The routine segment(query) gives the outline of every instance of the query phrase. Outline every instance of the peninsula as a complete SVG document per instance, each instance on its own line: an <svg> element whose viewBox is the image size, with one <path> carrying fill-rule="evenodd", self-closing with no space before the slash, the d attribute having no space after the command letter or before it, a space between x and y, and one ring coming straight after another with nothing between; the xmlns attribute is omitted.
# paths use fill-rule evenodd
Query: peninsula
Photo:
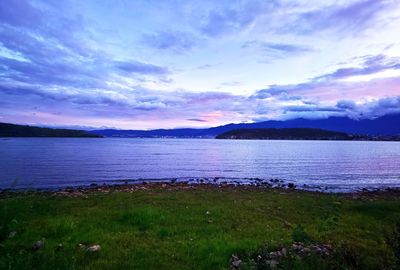
<svg viewBox="0 0 400 270"><path fill-rule="evenodd" d="M0 137L76 137L97 138L101 138L101 135L93 134L82 130L62 129L54 129L50 128L36 127L24 125L20 125L5 123L0 123Z"/></svg>

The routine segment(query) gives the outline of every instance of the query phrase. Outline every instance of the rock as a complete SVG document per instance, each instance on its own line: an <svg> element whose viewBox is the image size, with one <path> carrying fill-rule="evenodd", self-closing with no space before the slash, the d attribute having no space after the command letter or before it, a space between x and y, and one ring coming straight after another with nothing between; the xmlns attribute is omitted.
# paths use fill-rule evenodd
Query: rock
<svg viewBox="0 0 400 270"><path fill-rule="evenodd" d="M32 246L32 250L36 251L42 249L44 246L44 242L43 240L39 240L35 242Z"/></svg>
<svg viewBox="0 0 400 270"><path fill-rule="evenodd" d="M289 229L290 228L294 227L293 226L292 224L285 220L284 223L284 227Z"/></svg>
<svg viewBox="0 0 400 270"><path fill-rule="evenodd" d="M232 264L234 267L239 267L241 263L241 260L235 260L237 261L233 261Z"/></svg>
<svg viewBox="0 0 400 270"><path fill-rule="evenodd" d="M231 265L231 269L237 269L239 268L242 261L235 255L233 254L231 257L230 261Z"/></svg>
<svg viewBox="0 0 400 270"><path fill-rule="evenodd" d="M286 248L282 248L281 251L282 256L286 257L287 255L287 249Z"/></svg>
<svg viewBox="0 0 400 270"><path fill-rule="evenodd" d="M296 251L303 249L302 248L302 246L297 244L298 243L293 243L292 245L292 249Z"/></svg>
<svg viewBox="0 0 400 270"><path fill-rule="evenodd" d="M15 231L13 231L9 233L8 238L10 238L10 239L15 237L15 236L17 232Z"/></svg>
<svg viewBox="0 0 400 270"><path fill-rule="evenodd" d="M295 188L295 184L293 183L288 183L288 188L292 189Z"/></svg>
<svg viewBox="0 0 400 270"><path fill-rule="evenodd" d="M270 260L266 262L270 265L271 270L272 269L276 269L278 264L278 261L274 260Z"/></svg>
<svg viewBox="0 0 400 270"><path fill-rule="evenodd" d="M101 250L101 249L100 245L92 245L86 248L88 249L85 249L89 252L97 252Z"/></svg>

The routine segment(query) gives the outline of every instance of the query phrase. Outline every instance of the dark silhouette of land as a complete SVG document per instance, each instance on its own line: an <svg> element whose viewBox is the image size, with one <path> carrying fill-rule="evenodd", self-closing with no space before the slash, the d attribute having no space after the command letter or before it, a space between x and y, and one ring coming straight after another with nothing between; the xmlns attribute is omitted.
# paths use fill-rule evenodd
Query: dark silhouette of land
<svg viewBox="0 0 400 270"><path fill-rule="evenodd" d="M81 137L94 138L98 138L102 137L101 135L93 134L86 131L79 130L63 129L57 129L37 127L23 125L19 125L4 123L0 123L0 137Z"/></svg>
<svg viewBox="0 0 400 270"><path fill-rule="evenodd" d="M215 137L218 139L249 139L272 140L278 140L282 139L287 140L350 140L354 137L347 133L308 128L301 128L269 129L239 129L226 132Z"/></svg>

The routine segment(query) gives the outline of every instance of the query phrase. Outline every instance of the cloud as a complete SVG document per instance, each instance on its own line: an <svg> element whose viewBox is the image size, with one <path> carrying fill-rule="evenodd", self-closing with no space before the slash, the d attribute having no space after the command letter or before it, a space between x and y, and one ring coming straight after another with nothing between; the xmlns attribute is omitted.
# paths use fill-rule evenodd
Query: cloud
<svg viewBox="0 0 400 270"><path fill-rule="evenodd" d="M308 81L303 83L287 85L271 85L265 89L257 90L250 98L263 99L269 98L272 96L283 96L290 97L308 94L314 94L318 93L323 97L325 93L331 96L338 96L343 95L344 90L355 93L357 89L361 89L365 92L371 91L377 88L377 86L369 82L365 83L363 80L357 81L356 79L363 75L377 75L387 71L400 69L400 58L396 57L390 57L383 55L368 55L355 58L359 62L357 67L353 67L339 68L323 75L312 78ZM381 85L387 89L381 89L381 91L385 90L389 93L394 91L397 82L391 80L396 80L396 74L392 77L382 77L382 79L387 79ZM372 78L379 81L380 76L376 76Z"/></svg>
<svg viewBox="0 0 400 270"><path fill-rule="evenodd" d="M267 43L262 43L261 45L266 51L281 52L291 54L295 54L312 51L312 49L307 46L291 44L279 43L271 43L265 42Z"/></svg>
<svg viewBox="0 0 400 270"><path fill-rule="evenodd" d="M191 118L189 119L185 119L189 121L200 122L207 122L207 120L195 118Z"/></svg>
<svg viewBox="0 0 400 270"><path fill-rule="evenodd" d="M355 102L352 100L341 100L339 101L338 101L336 105L339 109L348 110L353 110L357 107Z"/></svg>
<svg viewBox="0 0 400 270"><path fill-rule="evenodd" d="M283 110L284 113L291 112L329 112L327 113L334 112L339 112L343 111L338 108L329 106L320 106L316 105L312 104L314 105L306 105L288 106L284 107Z"/></svg>
<svg viewBox="0 0 400 270"><path fill-rule="evenodd" d="M360 67L352 67L340 68L331 73L326 74L315 79L317 80L326 79L341 79L353 76L368 75L391 69L400 69L400 57L388 57L382 54L377 55L369 55L356 58L356 60L361 61Z"/></svg>
<svg viewBox="0 0 400 270"><path fill-rule="evenodd" d="M355 102L346 100L341 100L337 102L336 107L344 112L344 114L353 118L360 119L371 119L390 114L396 113L400 113L400 96L395 96L393 97L387 97L373 100L365 103L357 104Z"/></svg>
<svg viewBox="0 0 400 270"><path fill-rule="evenodd" d="M248 98L257 104L255 108L256 115L254 119L266 119L266 116L274 118L288 119L301 117L308 118L320 118L332 116L348 116L356 119L373 118L388 114L400 112L399 94L400 90L399 86L400 78L398 74L391 77L385 77L375 76L390 70L399 68L399 59L395 57L390 57L383 55L367 55L354 59L356 67L339 68L332 72L311 79L307 82L297 84L285 85L272 85L264 89L256 91ZM361 75L374 75L373 79L366 81L353 79Z"/></svg>
<svg viewBox="0 0 400 270"><path fill-rule="evenodd" d="M325 118L332 116L336 116L349 117L355 119L372 119L390 114L400 113L400 96L394 96L390 97L380 98L374 100L356 103L354 100L340 100L335 103L318 102L311 104L304 103L297 105L281 106L281 119L286 119L299 118L299 117L312 119Z"/></svg>
<svg viewBox="0 0 400 270"><path fill-rule="evenodd" d="M243 85L243 83L239 81L227 81L229 82L224 82L219 85L223 86L239 86Z"/></svg>
<svg viewBox="0 0 400 270"><path fill-rule="evenodd" d="M301 90L305 91L314 89L316 87L316 83L315 82L311 80L310 82L297 84L289 85L272 85L264 89L259 90L255 91L255 93L250 96L250 98L259 99L264 99L269 98L273 96L279 96L284 95L282 96L288 97L296 93L296 91Z"/></svg>
<svg viewBox="0 0 400 270"><path fill-rule="evenodd" d="M198 46L201 41L200 39L191 34L180 31L161 31L150 34L143 35L143 42L147 45L156 49L161 50L170 51L176 53L182 53L188 51L192 49L196 46Z"/></svg>
<svg viewBox="0 0 400 270"><path fill-rule="evenodd" d="M18 0L14 1L0 1L0 22L13 26L30 26L34 25L42 20L41 14L39 10L32 6L28 1L22 0ZM20 15L23 14L23 16Z"/></svg>
<svg viewBox="0 0 400 270"><path fill-rule="evenodd" d="M394 1L358 0L354 2L345 1L344 4L327 6L313 10L304 12L297 14L296 19L291 22L284 27L285 31L289 32L293 32L306 35L307 34L329 30L333 30L343 34L344 33L356 33L364 30L372 25L372 23L382 11L391 7Z"/></svg>
<svg viewBox="0 0 400 270"><path fill-rule="evenodd" d="M0 81L1 91L8 94L12 91L16 94L23 92L55 100L71 100L75 103L86 104L96 104L104 102L119 104L130 103L125 100L123 93L117 92L122 88L131 87L150 80L154 83L168 83L171 73L168 68L134 59L119 57L117 61L113 56L102 50L91 45L99 42L93 36L88 28L89 23L83 21L80 17L69 15L67 10L60 14L60 6L54 6L41 2L28 2L20 0L18 1L10 1L10 5L3 3L6 16L0 16ZM34 18L30 23L24 21ZM27 17L21 15L26 13Z"/></svg>
<svg viewBox="0 0 400 270"><path fill-rule="evenodd" d="M237 1L189 3L176 6L170 2L162 5L172 9L156 10L136 16L123 17L117 3L106 21L101 21L101 5L94 11L84 12L94 4L60 2L15 0L0 2L0 115L9 121L72 124L96 126L104 125L133 128L172 127L181 125L206 126L235 122L247 122L256 119L279 119L299 117L326 117L332 115L348 115L355 118L369 118L399 111L400 59L389 55L395 55L398 48L393 47L381 54L367 55L352 58L325 71L321 71L327 62L322 52L321 65L313 66L313 59L297 58L293 56L305 56L311 52L320 53L320 43L314 39L318 32L331 31L335 37L369 28L395 1L336 1L334 5L287 1ZM275 67L287 73L287 62L307 66L308 71L286 78L300 83L274 84ZM254 65L261 57L279 58L282 63L254 72L260 65ZM249 85L262 85L264 77L272 83L248 96L239 90L241 86L248 93ZM145 5L134 3L134 12L141 13ZM306 35L290 43L292 33ZM232 91L232 93L212 91L215 87ZM166 21L177 14L182 15L172 22ZM190 57L176 55L191 51ZM343 57L329 52L329 58ZM147 14L162 16L156 20ZM309 74L315 74L308 80L303 79ZM112 27L113 33L102 28ZM178 13L172 7L183 8ZM246 50L240 51L240 43ZM371 47L371 52L380 51ZM312 69L322 72L317 75ZM248 54L252 48L256 53ZM172 72L179 69L179 75Z"/></svg>
<svg viewBox="0 0 400 270"><path fill-rule="evenodd" d="M143 63L136 61L115 61L115 66L119 69L126 72L131 73L146 74L150 74L165 75L170 73L170 72L167 68L154 65L150 64Z"/></svg>
<svg viewBox="0 0 400 270"><path fill-rule="evenodd" d="M226 34L229 34L241 31L250 26L256 20L258 16L268 14L266 13L271 12L280 4L276 1L272 0L273 1L248 1L236 2L234 5L231 1L227 7L212 10L206 14L201 22L200 31L205 35L209 37L219 37Z"/></svg>
<svg viewBox="0 0 400 270"><path fill-rule="evenodd" d="M218 67L217 66L222 64L221 62L217 62L219 63L207 64L201 65L194 68L194 70L206 70L214 67Z"/></svg>
<svg viewBox="0 0 400 270"><path fill-rule="evenodd" d="M245 42L242 46L243 49L250 48L254 47L264 52L266 57L271 58L282 58L299 55L300 55L314 51L311 47L304 45L284 43L265 42L257 41L252 41L248 42Z"/></svg>

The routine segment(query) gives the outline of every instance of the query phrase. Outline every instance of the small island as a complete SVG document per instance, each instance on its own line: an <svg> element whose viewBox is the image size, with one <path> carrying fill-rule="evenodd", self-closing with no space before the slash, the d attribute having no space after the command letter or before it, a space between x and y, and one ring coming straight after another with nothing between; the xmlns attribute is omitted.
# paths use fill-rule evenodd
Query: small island
<svg viewBox="0 0 400 270"><path fill-rule="evenodd" d="M377 136L346 134L348 133L320 129L310 128L284 128L280 129L272 128L261 128L257 129L239 129L228 131L216 136L216 139L224 139L247 140L361 140L392 141L396 141L400 140L400 136Z"/></svg>
<svg viewBox="0 0 400 270"><path fill-rule="evenodd" d="M85 131L81 130L63 129L56 129L50 128L36 127L24 125L20 125L5 123L0 123L0 137L65 137L88 138L102 138L102 136Z"/></svg>

